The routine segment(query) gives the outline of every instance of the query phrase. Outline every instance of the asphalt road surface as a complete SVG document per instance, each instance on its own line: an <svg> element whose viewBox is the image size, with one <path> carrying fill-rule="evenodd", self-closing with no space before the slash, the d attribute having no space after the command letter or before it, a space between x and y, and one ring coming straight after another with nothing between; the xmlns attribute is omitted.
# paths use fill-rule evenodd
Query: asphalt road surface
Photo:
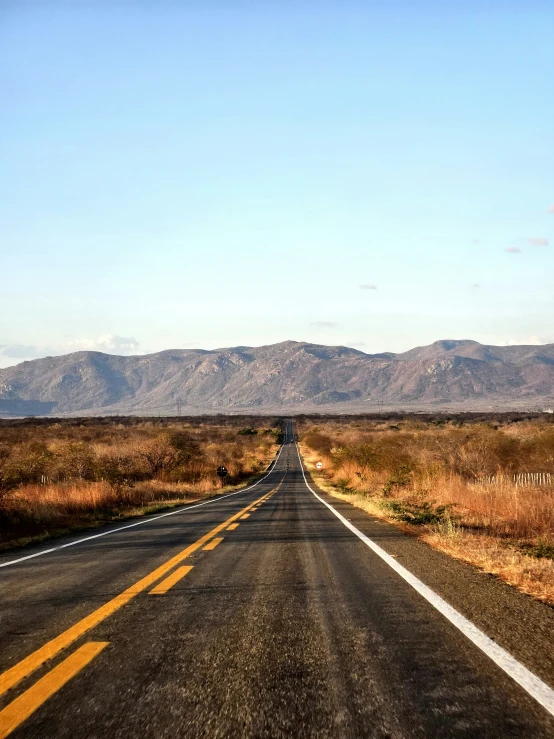
<svg viewBox="0 0 554 739"><path fill-rule="evenodd" d="M554 611L490 577L435 551L391 526L322 493L303 471L289 423L285 445L269 474L252 488L167 515L98 530L94 538L76 536L0 557L0 736L50 738L281 737L554 737Z"/></svg>

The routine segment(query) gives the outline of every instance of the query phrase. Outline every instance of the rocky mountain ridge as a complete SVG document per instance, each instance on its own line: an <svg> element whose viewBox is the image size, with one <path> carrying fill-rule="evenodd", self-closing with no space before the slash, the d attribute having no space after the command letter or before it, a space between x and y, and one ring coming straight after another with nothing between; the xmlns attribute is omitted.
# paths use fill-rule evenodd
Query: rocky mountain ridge
<svg viewBox="0 0 554 739"><path fill-rule="evenodd" d="M142 356L119 356L89 351L28 361L0 371L0 415L41 415L129 413L175 415L179 407L184 413L219 412L371 411L376 408L405 409L455 408L468 410L488 407L521 409L554 404L554 344L535 346L490 346L467 340L443 340L402 353L367 354L352 348L290 341L259 347L242 346L215 350L169 350Z"/></svg>

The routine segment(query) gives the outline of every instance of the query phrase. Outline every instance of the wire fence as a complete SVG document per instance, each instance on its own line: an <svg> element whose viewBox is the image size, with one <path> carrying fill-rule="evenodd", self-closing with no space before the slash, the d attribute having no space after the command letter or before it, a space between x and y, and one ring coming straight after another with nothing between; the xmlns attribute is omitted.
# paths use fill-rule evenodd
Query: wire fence
<svg viewBox="0 0 554 739"><path fill-rule="evenodd" d="M490 475L481 477L477 479L477 483L482 484L501 484L512 483L518 486L526 487L539 486L554 486L554 474L547 472L524 472L510 475L509 474L501 475Z"/></svg>

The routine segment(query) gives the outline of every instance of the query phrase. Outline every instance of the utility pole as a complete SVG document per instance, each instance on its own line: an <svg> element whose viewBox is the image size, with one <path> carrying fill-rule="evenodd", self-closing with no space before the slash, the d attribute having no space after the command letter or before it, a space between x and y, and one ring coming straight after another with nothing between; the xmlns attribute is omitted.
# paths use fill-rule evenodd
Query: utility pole
<svg viewBox="0 0 554 739"><path fill-rule="evenodd" d="M180 416L181 416L182 405L182 401L179 397L176 401L177 407L177 415Z"/></svg>

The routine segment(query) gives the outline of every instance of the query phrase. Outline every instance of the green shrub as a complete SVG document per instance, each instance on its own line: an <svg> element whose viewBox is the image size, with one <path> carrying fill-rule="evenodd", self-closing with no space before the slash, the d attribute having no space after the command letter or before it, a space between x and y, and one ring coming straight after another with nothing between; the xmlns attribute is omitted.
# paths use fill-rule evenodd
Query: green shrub
<svg viewBox="0 0 554 739"><path fill-rule="evenodd" d="M519 544L518 549L527 555L540 559L544 558L549 559L554 559L554 545L544 542L540 542L535 545L527 543Z"/></svg>
<svg viewBox="0 0 554 739"><path fill-rule="evenodd" d="M412 466L405 464L397 467L387 481L383 487L382 492L385 497L389 496L394 490L399 488L404 487L410 483L412 478Z"/></svg>
<svg viewBox="0 0 554 739"><path fill-rule="evenodd" d="M352 488L349 486L349 482L347 479L343 478L339 478L335 483L336 487L343 493L345 494L353 492Z"/></svg>
<svg viewBox="0 0 554 739"><path fill-rule="evenodd" d="M384 507L391 511L395 519L415 525L427 525L443 523L450 518L453 504L437 506L434 501L429 501L415 502L391 500L386 503Z"/></svg>

